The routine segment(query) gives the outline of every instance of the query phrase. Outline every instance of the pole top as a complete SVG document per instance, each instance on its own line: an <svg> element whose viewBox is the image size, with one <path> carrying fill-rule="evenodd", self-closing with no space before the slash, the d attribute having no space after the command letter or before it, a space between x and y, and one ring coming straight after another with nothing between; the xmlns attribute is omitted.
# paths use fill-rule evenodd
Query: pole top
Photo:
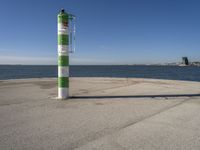
<svg viewBox="0 0 200 150"><path fill-rule="evenodd" d="M67 12L66 13L64 8L61 8L59 15L68 15L69 19L71 20L75 19L75 15L71 14Z"/></svg>
<svg viewBox="0 0 200 150"><path fill-rule="evenodd" d="M65 13L65 9L63 7L61 10L61 13Z"/></svg>

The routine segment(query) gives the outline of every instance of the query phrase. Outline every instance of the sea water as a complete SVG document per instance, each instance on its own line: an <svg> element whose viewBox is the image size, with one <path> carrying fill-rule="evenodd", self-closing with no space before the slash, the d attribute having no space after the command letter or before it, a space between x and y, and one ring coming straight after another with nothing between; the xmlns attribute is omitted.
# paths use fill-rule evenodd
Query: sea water
<svg viewBox="0 0 200 150"><path fill-rule="evenodd" d="M70 76L75 77L111 77L134 78L144 78L165 79L178 80L195 81L199 81L200 83L200 67L190 66L185 67L179 66L168 66L146 65L101 65L95 66L89 65L85 65L77 66L79 65L75 66L70 66ZM46 66L38 65L0 65L0 80L11 79L35 78L52 77L57 77L57 66L50 66L44 65Z"/></svg>

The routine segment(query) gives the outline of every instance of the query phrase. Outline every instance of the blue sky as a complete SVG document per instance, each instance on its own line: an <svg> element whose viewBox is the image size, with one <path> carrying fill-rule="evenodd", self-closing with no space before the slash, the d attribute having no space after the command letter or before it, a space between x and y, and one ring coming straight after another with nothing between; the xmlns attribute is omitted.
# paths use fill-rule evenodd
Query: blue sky
<svg viewBox="0 0 200 150"><path fill-rule="evenodd" d="M70 55L70 64L137 64L175 62L180 61L182 56L188 56L191 61L200 61L200 1L196 0L1 0L0 3L0 57L0 64L57 64L57 14L62 7L77 16L76 23L76 53Z"/></svg>

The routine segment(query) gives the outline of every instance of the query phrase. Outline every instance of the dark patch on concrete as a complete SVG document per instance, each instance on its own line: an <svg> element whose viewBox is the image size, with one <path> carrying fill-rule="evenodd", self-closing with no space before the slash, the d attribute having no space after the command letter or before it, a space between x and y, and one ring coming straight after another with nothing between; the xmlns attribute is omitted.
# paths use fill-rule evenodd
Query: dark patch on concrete
<svg viewBox="0 0 200 150"><path fill-rule="evenodd" d="M94 104L96 105L104 105L104 103L97 102L97 103Z"/></svg>
<svg viewBox="0 0 200 150"><path fill-rule="evenodd" d="M79 91L82 93L89 93L89 91L85 89L80 89Z"/></svg>
<svg viewBox="0 0 200 150"><path fill-rule="evenodd" d="M57 82L52 81L54 82L51 81L51 82L44 81L46 82L42 81L44 82L38 82L34 84L40 86L40 88L44 89L48 89L55 88L57 86Z"/></svg>
<svg viewBox="0 0 200 150"><path fill-rule="evenodd" d="M6 82L0 82L0 87L3 86L14 86L18 85L16 86L20 85L21 87L21 85L32 84L32 82L20 82L22 83L18 82L8 82L4 81Z"/></svg>
<svg viewBox="0 0 200 150"><path fill-rule="evenodd" d="M6 102L2 102L1 101L0 106L6 106L13 105L14 103L14 105L18 104L22 104L24 102L8 102L10 103Z"/></svg>
<svg viewBox="0 0 200 150"><path fill-rule="evenodd" d="M56 98L57 94L58 93L51 93L48 95L55 96Z"/></svg>

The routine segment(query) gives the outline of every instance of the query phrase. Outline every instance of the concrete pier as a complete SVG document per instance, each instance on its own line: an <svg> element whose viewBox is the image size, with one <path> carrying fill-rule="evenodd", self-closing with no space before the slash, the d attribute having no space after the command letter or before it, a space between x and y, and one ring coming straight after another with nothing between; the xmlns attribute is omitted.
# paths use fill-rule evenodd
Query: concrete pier
<svg viewBox="0 0 200 150"><path fill-rule="evenodd" d="M18 150L27 149L31 150L52 149L70 150L74 149L81 150L89 150L93 149L97 150L136 150L140 149L149 150L199 150L200 144L200 82L177 81L167 80L145 79L138 79L134 78L130 79L122 78L74 78L70 79L70 89L71 99L64 101L56 99L57 93L56 79L42 78L44 79L30 79L10 80L0 81L0 149L5 150L9 150L13 149Z"/></svg>

